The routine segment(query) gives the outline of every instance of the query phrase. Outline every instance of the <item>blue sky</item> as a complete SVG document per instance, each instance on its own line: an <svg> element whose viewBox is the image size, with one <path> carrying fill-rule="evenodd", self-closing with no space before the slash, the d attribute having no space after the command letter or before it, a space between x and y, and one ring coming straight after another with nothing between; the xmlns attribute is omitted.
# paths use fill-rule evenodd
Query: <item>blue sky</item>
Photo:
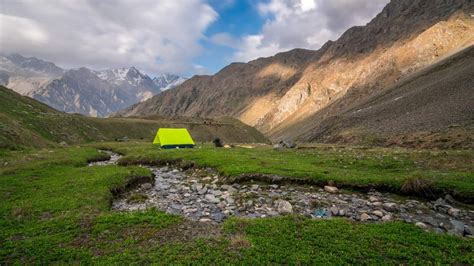
<svg viewBox="0 0 474 266"><path fill-rule="evenodd" d="M367 24L390 0L133 0L74 0L24 0L20 1L3 1L0 7L0 25L2 25L2 39L2 53L19 53L26 56L34 56L44 60L51 61L64 68L87 67L94 69L120 68L134 66L152 76L161 73L170 73L183 75L189 77L195 74L213 74L233 61L246 62L261 57L265 57L296 48L317 49L329 40L335 40L347 29L352 26Z"/></svg>
<svg viewBox="0 0 474 266"><path fill-rule="evenodd" d="M212 23L204 34L208 38L200 41L205 51L192 62L197 65L203 66L209 73L215 73L226 65L233 61L233 55L236 51L236 48L223 45L215 44L210 38L216 34L226 33L230 35L233 39L238 40L244 36L258 33L265 21L263 17L258 13L256 1L248 0L234 1L230 1L226 4L222 1L216 0L209 3L219 14L216 22Z"/></svg>

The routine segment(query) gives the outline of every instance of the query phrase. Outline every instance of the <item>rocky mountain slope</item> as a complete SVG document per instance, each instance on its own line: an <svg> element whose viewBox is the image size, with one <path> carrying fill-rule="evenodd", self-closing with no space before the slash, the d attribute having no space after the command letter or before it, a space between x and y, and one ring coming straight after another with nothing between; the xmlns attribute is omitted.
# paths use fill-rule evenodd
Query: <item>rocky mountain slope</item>
<svg viewBox="0 0 474 266"><path fill-rule="evenodd" d="M0 148L15 149L30 147L43 147L54 146L59 143L68 144L103 141L113 141L119 139L139 139L151 142L155 136L157 129L161 127L181 127L188 128L196 142L210 141L218 137L227 142L246 142L263 143L268 141L261 133L237 120L232 118L218 119L220 120L204 119L174 118L152 117L145 119L121 118L101 118L87 117L76 114L69 114L58 111L34 99L19 94L0 85Z"/></svg>
<svg viewBox="0 0 474 266"><path fill-rule="evenodd" d="M141 73L136 67L96 71L85 68L81 68L69 70L64 70L52 63L32 57L27 58L17 54L10 55L0 55L0 84L8 87L23 95L30 96L59 110L75 113L79 113L91 116L105 116L111 113L150 98L164 90L174 87L184 81L182 77L166 74L158 75L153 81L148 75Z"/></svg>
<svg viewBox="0 0 474 266"><path fill-rule="evenodd" d="M61 76L64 72L64 70L52 63L41 60L34 57L24 57L18 54L0 54L0 85L4 85L7 86L21 94L26 95L42 86L53 79Z"/></svg>
<svg viewBox="0 0 474 266"><path fill-rule="evenodd" d="M233 63L213 76L195 76L175 89L161 94L147 101L135 105L119 113L122 116L157 114L213 117L223 115L233 116L248 124L256 127L272 139L277 140L300 135L302 130L301 123L309 124L308 128L316 127L321 123L310 118L318 114L324 119L338 115L348 106L395 84L402 79L448 56L474 44L474 2L467 0L392 0L367 26L353 27L347 31L335 42L329 41L318 51L297 49L266 58L262 58L246 63ZM312 140L312 137L306 135L298 140ZM327 106L332 106L329 112L325 111Z"/></svg>
<svg viewBox="0 0 474 266"><path fill-rule="evenodd" d="M187 80L186 78L171 74L162 74L153 78L153 82L163 91L179 86Z"/></svg>
<svg viewBox="0 0 474 266"><path fill-rule="evenodd" d="M323 110L295 124L299 131L291 131L274 129L272 133L278 138L279 134L306 142L339 142L373 144L388 146L394 145L401 146L430 148L434 147L447 148L474 148L474 107L474 45L462 51L401 80L394 85L378 92L373 95L354 102L350 92Z"/></svg>

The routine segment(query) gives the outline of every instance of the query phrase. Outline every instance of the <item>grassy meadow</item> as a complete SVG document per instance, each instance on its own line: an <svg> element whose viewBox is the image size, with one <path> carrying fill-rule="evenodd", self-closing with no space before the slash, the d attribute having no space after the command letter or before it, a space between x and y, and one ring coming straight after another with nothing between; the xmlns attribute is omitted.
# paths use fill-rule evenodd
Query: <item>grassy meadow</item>
<svg viewBox="0 0 474 266"><path fill-rule="evenodd" d="M130 141L126 143L114 143L16 151L0 150L0 252L0 264L93 263L197 263L201 264L218 263L253 264L261 263L296 264L301 263L341 264L345 263L370 264L383 262L387 264L474 264L474 240L425 232L412 225L399 222L376 224L357 223L342 219L316 220L298 216L286 216L277 218L251 219L230 218L220 225L205 225L155 210L126 213L118 213L110 209L110 201L114 196L111 191L117 191L139 179L150 178L150 171L132 164L145 161L157 163L179 159L193 161L199 166L210 166L229 176L237 176L244 173L261 173L324 180L332 180L337 183L364 185L375 183L401 186L406 178L416 177L429 178L435 186L454 190L472 196L472 154L465 151L440 152L350 148L323 146L313 149L275 151L264 147L252 149L215 149L208 146L191 150L160 150L150 144ZM124 154L120 166L86 166L89 161L108 157L96 148L108 148Z"/></svg>

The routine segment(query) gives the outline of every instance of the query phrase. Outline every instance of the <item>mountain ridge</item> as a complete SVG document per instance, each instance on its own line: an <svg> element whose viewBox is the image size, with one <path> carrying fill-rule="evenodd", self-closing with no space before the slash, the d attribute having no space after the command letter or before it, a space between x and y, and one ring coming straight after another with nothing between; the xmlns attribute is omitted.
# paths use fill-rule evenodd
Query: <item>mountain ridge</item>
<svg viewBox="0 0 474 266"><path fill-rule="evenodd" d="M392 0L374 19L365 26L354 27L345 32L338 40L328 42L320 49L316 51L297 49L277 54L271 57L253 60L247 63L233 63L212 76L193 77L172 91L157 96L119 112L118 116L136 116L153 114L213 117L221 115L229 115L257 128L275 141L291 136L295 124L311 116L350 92L355 95L353 100L365 97L395 83L402 78L423 68L450 54L474 43L474 20L470 13L474 11L474 2L465 0L445 1L422 1ZM277 127L280 132L286 131L290 134L272 134Z"/></svg>
<svg viewBox="0 0 474 266"><path fill-rule="evenodd" d="M172 88L184 80L182 77L169 74L158 74L158 78L167 77L158 83L147 75L142 73L135 67L99 70L93 70L83 67L66 70L59 67L52 63L33 57L27 57L17 54L0 54L0 84L8 87L21 94L37 99L59 110L93 116L105 116L138 102L148 99L164 90Z"/></svg>

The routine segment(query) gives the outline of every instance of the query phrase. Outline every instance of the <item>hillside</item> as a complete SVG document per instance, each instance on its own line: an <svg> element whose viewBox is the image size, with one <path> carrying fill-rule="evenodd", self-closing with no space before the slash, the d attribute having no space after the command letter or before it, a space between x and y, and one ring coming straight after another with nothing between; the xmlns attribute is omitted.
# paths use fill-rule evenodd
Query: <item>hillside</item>
<svg viewBox="0 0 474 266"><path fill-rule="evenodd" d="M360 143L384 145L398 145L410 147L420 147L429 148L433 147L452 148L474 148L474 139L471 134L474 130L474 112L473 108L474 98L473 90L474 78L474 45L464 50L401 80L394 85L371 96L354 102L352 98L354 93L349 93L334 103L312 116L300 122L296 126L297 130L292 131L275 129L271 132L273 138L290 137L305 142L333 142ZM344 109L337 109L347 105Z"/></svg>
<svg viewBox="0 0 474 266"><path fill-rule="evenodd" d="M219 137L228 142L267 142L266 138L256 130L234 119L205 120L199 119L188 120L179 118L169 119L156 117L148 119L93 118L75 114L67 114L56 110L31 98L20 95L7 88L0 86L0 148L44 147L56 145L61 142L72 144L121 139L126 138L152 140L158 127L187 127L197 142L206 141Z"/></svg>
<svg viewBox="0 0 474 266"><path fill-rule="evenodd" d="M337 116L349 106L395 84L402 79L448 56L474 44L474 19L471 15L474 10L474 2L466 0L446 1L430 1L392 0L381 13L365 26L351 28L335 42L329 41L318 51L298 49L278 54L272 57L259 59L246 63L233 63L213 76L195 76L175 89L166 92L119 112L118 116L151 115L149 114L212 117L222 115L232 116L258 129L274 140L292 137L302 130L301 125L308 124L308 128L318 127L319 122L310 118L322 114L327 107L332 106L330 116ZM306 141L317 139L309 134L300 140Z"/></svg>

